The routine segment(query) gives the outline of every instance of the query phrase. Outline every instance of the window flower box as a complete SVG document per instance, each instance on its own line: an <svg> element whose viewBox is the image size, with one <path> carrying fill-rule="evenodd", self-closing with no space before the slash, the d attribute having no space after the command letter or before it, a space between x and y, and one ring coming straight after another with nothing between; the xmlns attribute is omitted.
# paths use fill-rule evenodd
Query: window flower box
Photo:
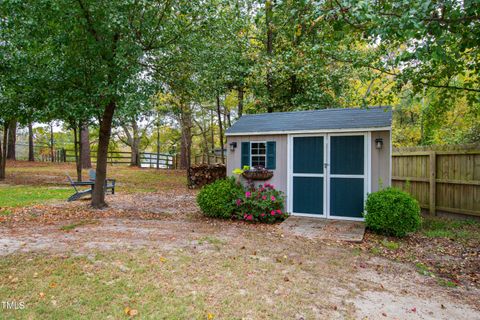
<svg viewBox="0 0 480 320"><path fill-rule="evenodd" d="M267 180L273 177L273 171L260 167L255 167L254 169L248 170L243 171L242 175L245 179L250 180Z"/></svg>

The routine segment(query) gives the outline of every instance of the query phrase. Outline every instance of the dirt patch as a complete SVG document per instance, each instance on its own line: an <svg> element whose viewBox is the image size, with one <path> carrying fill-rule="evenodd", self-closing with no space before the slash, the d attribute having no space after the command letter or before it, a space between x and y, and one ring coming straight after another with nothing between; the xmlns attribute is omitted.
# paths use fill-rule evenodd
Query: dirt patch
<svg viewBox="0 0 480 320"><path fill-rule="evenodd" d="M475 319L480 319L478 296L480 290L468 288L447 288L438 285L434 278L421 275L410 265L394 262L378 257L371 257L367 260L359 264L359 268L354 277L360 284L361 294L349 301L356 307L358 318L379 319Z"/></svg>
<svg viewBox="0 0 480 320"><path fill-rule="evenodd" d="M262 312L286 312L291 318L304 319L311 318L328 319L355 318L382 319L386 318L431 319L455 318L462 314L473 320L480 309L477 299L479 291L459 288L444 288L428 277L422 276L411 266L358 252L341 242L310 239L284 234L279 225L254 225L238 222L199 219L185 215L156 219L139 219L131 217L98 218L88 223L81 223L77 220L55 221L48 224L37 224L33 233L30 225L0 228L1 243L0 254L5 255L32 252L49 255L60 254L89 256L93 252L135 252L139 250L149 250L155 255L159 252L179 261L188 261L192 270L176 273L172 276L191 279L186 283L179 279L175 280L181 291L196 292L207 295L209 303L214 305L228 299L253 303L260 297L264 303L262 310L246 308L241 315L245 318L265 318ZM78 226L68 231L61 227L77 222ZM278 298L285 302L285 310L275 305ZM195 281L199 271L203 275L202 282Z"/></svg>
<svg viewBox="0 0 480 320"><path fill-rule="evenodd" d="M389 292L369 291L359 296L354 302L359 318L378 319L427 319L436 320L467 319L479 319L478 311L464 305L459 305L455 302L452 302L444 297L419 297L415 294L409 295L397 295Z"/></svg>
<svg viewBox="0 0 480 320"><path fill-rule="evenodd" d="M364 236L365 226L363 222L345 221L317 218L291 216L281 224L281 229L288 233L301 236L312 239L334 240L339 240L353 242L361 242Z"/></svg>

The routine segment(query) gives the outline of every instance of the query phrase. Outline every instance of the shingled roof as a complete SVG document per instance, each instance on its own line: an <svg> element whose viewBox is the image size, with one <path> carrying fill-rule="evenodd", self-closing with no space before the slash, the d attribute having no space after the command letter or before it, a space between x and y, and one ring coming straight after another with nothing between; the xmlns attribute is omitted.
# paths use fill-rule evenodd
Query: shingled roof
<svg viewBox="0 0 480 320"><path fill-rule="evenodd" d="M304 132L326 130L351 129L374 128L382 128L391 126L392 113L390 107L383 106L384 107L351 108L344 108L289 112L282 112L244 115L226 131L226 135L269 134L276 134L298 132Z"/></svg>

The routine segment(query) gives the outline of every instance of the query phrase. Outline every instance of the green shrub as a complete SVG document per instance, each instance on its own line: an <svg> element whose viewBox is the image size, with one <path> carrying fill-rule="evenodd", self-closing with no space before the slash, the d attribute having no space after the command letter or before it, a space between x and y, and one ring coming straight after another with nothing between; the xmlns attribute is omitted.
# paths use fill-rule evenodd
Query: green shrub
<svg viewBox="0 0 480 320"><path fill-rule="evenodd" d="M378 233L400 237L404 236L408 233L413 232L419 229L421 225L421 221L420 208L418 202L411 196L407 193L395 188L388 188L374 193L369 194L366 202L365 211L365 223L368 228Z"/></svg>
<svg viewBox="0 0 480 320"><path fill-rule="evenodd" d="M231 218L233 213L236 208L236 200L243 192L243 187L235 182L234 178L217 180L205 186L201 189L197 197L197 202L202 212L207 216L221 218Z"/></svg>

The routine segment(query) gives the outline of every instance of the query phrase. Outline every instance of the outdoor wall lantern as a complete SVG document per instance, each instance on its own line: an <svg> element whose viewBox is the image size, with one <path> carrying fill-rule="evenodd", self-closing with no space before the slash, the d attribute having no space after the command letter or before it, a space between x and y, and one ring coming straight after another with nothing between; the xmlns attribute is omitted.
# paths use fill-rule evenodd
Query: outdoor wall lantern
<svg viewBox="0 0 480 320"><path fill-rule="evenodd" d="M382 150L383 144L383 138L377 138L376 140L375 138L375 143L376 149L380 150L381 148Z"/></svg>
<svg viewBox="0 0 480 320"><path fill-rule="evenodd" d="M230 145L230 151L233 151L231 152L235 151L235 149L237 146L237 142L232 142L228 145Z"/></svg>

